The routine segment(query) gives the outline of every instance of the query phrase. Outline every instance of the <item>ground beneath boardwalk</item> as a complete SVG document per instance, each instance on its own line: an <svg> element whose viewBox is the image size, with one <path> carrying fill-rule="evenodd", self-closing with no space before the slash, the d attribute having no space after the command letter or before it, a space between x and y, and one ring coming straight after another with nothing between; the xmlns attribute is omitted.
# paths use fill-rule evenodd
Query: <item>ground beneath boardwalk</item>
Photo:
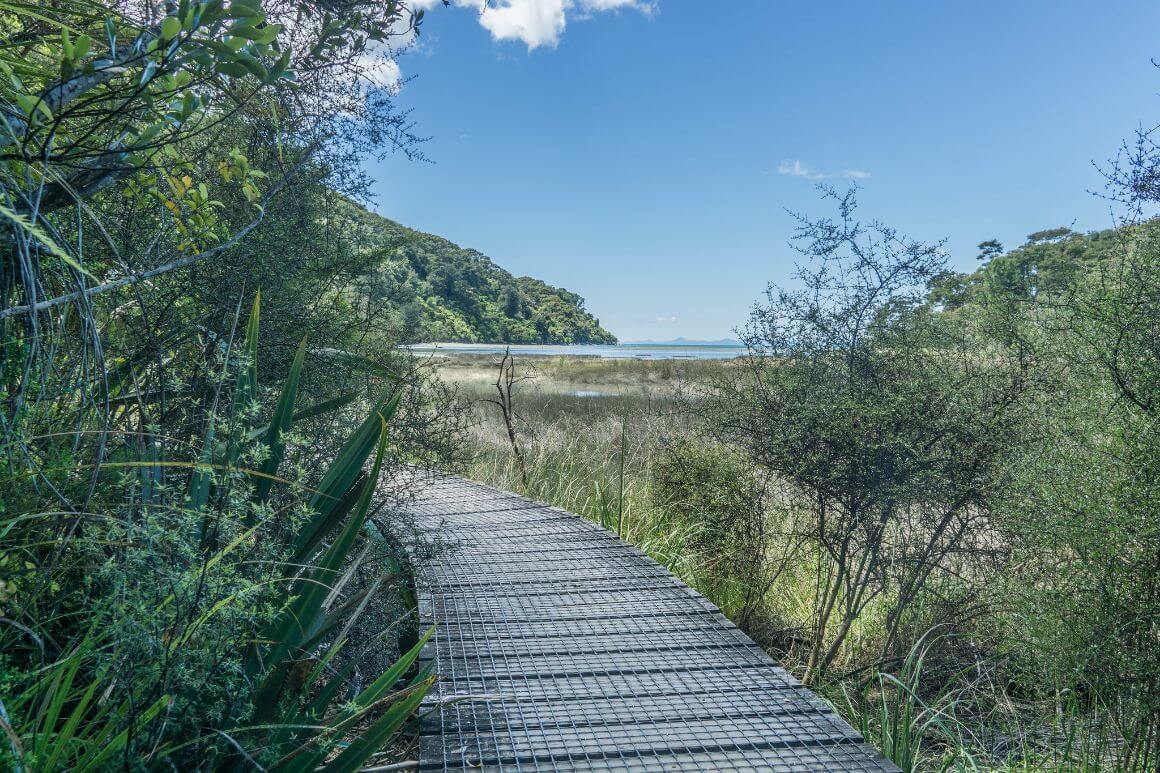
<svg viewBox="0 0 1160 773"><path fill-rule="evenodd" d="M456 477L428 479L412 509L419 527L453 543L417 577L421 622L437 629L423 656L443 678L430 695L420 727L420 769L455 771L477 769L523 771L651 770L895 771L839 716L777 664L711 604L647 556L609 532L571 513Z"/></svg>

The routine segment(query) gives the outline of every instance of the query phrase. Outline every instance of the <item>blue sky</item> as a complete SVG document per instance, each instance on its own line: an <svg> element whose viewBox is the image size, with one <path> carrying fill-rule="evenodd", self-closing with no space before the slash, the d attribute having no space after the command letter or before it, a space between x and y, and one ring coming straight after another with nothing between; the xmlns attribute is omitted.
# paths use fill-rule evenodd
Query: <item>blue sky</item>
<svg viewBox="0 0 1160 773"><path fill-rule="evenodd" d="M858 177L863 212L926 241L946 237L955 266L971 267L979 240L995 237L1015 247L1032 231L1063 224L1085 231L1111 223L1107 204L1088 193L1102 183L1091 161L1107 159L1138 124L1160 122L1160 73L1149 60L1160 55L1160 2L821 2L656 0L502 0L482 18L478 0L455 0L465 7L435 8L426 16L421 45L398 62L408 79L398 98L430 140L423 150L435 163L410 162L398 155L371 164L378 211L400 222L482 251L513 273L535 276L581 294L604 325L623 339L716 338L730 335L769 282L790 282L796 255L788 245L793 223L785 209L828 215L812 177L841 187Z"/></svg>

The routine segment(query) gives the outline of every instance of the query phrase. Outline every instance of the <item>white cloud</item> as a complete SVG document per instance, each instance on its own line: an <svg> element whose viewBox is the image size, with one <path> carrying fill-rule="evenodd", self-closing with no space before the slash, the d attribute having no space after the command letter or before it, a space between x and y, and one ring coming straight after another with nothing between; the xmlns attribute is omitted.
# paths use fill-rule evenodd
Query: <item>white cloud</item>
<svg viewBox="0 0 1160 773"><path fill-rule="evenodd" d="M783 161L777 169L780 175L802 178L814 181L838 178L857 180L868 178L870 173L856 169L848 169L836 172L823 172L815 169L799 160Z"/></svg>
<svg viewBox="0 0 1160 773"><path fill-rule="evenodd" d="M527 45L529 51L541 47L555 47L565 30L569 16L582 18L601 12L633 9L650 16L655 9L656 0L451 0L455 6L474 9L478 14L479 22L496 41L520 41ZM430 10L442 4L442 0L412 0L411 7L417 10Z"/></svg>
<svg viewBox="0 0 1160 773"><path fill-rule="evenodd" d="M656 5L654 1L638 0L579 0L579 5L583 10L596 12L616 10L627 8L637 10L647 15L651 15L655 10Z"/></svg>
<svg viewBox="0 0 1160 773"><path fill-rule="evenodd" d="M659 316L655 318L656 323L663 324L667 324L674 323L678 321L678 317L675 315L671 316Z"/></svg>
<svg viewBox="0 0 1160 773"><path fill-rule="evenodd" d="M530 50L543 46L555 46L566 26L566 7L572 4L566 0L501 0L496 4L487 6L480 15L480 23L497 41L522 40Z"/></svg>
<svg viewBox="0 0 1160 773"><path fill-rule="evenodd" d="M476 10L480 23L496 41L518 40L526 44L529 51L542 47L556 47L567 25L568 17L585 18L595 13L632 9L650 16L655 10L657 0L451 0L454 6ZM402 85L404 77L397 60L399 54L415 48L419 44L412 30L405 29L392 30L388 43L372 44L358 59L368 86L397 91ZM430 11L443 5L443 0L411 0L409 7L415 11Z"/></svg>
<svg viewBox="0 0 1160 773"><path fill-rule="evenodd" d="M812 180L820 180L825 178L825 175L817 171L797 160L791 161L783 161L778 168L778 173L782 175L805 178Z"/></svg>
<svg viewBox="0 0 1160 773"><path fill-rule="evenodd" d="M613 10L618 8L631 7L640 7L642 4L632 0L580 0L580 5L585 8L591 10L600 11Z"/></svg>

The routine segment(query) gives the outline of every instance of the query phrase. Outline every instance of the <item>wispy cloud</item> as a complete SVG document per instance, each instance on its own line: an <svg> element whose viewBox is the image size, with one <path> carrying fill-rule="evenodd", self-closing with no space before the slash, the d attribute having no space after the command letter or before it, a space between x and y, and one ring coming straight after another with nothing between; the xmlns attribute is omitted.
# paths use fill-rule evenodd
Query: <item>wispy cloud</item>
<svg viewBox="0 0 1160 773"><path fill-rule="evenodd" d="M848 169L835 172L826 172L818 170L796 159L782 162L778 168L778 173L782 175L807 179L813 181L838 178L856 180L864 179L870 176L869 172L856 169Z"/></svg>
<svg viewBox="0 0 1160 773"><path fill-rule="evenodd" d="M655 318L655 322L659 324L669 324L674 323L678 321L678 317L675 315L671 316L659 316Z"/></svg>

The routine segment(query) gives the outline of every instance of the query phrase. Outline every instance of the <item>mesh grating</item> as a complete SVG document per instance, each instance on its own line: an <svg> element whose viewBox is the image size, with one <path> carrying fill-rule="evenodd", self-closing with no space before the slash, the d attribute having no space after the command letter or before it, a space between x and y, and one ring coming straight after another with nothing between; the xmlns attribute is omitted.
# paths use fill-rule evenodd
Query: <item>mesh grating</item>
<svg viewBox="0 0 1160 773"><path fill-rule="evenodd" d="M824 702L802 686L709 603L644 554L598 526L559 509L457 478L441 476L424 479L421 495L410 509L420 527L453 544L451 550L426 565L418 578L421 620L438 627L422 656L443 677L430 696L420 726L420 763L423 770L584 771L896 771Z"/></svg>

